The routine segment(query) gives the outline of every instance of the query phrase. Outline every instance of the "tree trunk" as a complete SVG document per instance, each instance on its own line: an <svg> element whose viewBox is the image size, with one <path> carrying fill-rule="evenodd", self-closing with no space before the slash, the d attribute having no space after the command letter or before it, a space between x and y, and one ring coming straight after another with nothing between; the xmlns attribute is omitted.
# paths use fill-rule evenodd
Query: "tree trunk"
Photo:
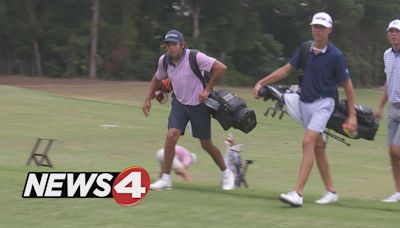
<svg viewBox="0 0 400 228"><path fill-rule="evenodd" d="M40 51L38 41L38 37L43 33L43 29L39 26L34 9L33 2L31 1L25 1L25 7L28 13L29 17L30 23L34 28L35 29L37 34L33 39L32 43L33 43L32 53L33 57L32 68L32 74L38 76L42 76L42 68Z"/></svg>
<svg viewBox="0 0 400 228"><path fill-rule="evenodd" d="M219 58L219 61L224 62L225 60L226 55L226 51L221 51Z"/></svg>
<svg viewBox="0 0 400 228"><path fill-rule="evenodd" d="M6 40L7 39L2 40L3 43L0 46L0 74L8 75L14 73L12 72L13 68L12 59L10 53L11 53L10 48L10 46Z"/></svg>
<svg viewBox="0 0 400 228"><path fill-rule="evenodd" d="M192 11L193 27L192 36L195 41L199 36L200 34L199 22L200 12L200 7L199 0L193 0L192 3Z"/></svg>
<svg viewBox="0 0 400 228"><path fill-rule="evenodd" d="M33 52L34 64L31 64L34 66L34 70L31 72L35 73L33 74L40 77L43 75L42 72L41 60L41 56L37 39L36 38L33 42Z"/></svg>
<svg viewBox="0 0 400 228"><path fill-rule="evenodd" d="M91 36L91 44L90 57L90 61L89 78L93 79L97 78L97 71L96 73L97 67L97 60L96 62L97 56L97 47L98 35L98 31L100 4L99 0L93 0L92 11L92 15Z"/></svg>

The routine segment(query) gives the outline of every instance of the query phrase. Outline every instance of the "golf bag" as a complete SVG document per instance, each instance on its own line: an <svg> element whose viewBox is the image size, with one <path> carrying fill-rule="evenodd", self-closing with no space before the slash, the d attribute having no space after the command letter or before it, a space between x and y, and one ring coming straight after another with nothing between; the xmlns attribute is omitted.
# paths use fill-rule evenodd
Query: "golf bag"
<svg viewBox="0 0 400 228"><path fill-rule="evenodd" d="M379 127L379 125L371 109L362 105L355 105L357 118L358 130L357 128L358 133L356 137L351 137L344 132L342 126L348 116L348 108L346 100L340 100L336 105L335 109L328 122L326 128L334 131L349 138L357 139L362 138L368 140L373 140ZM296 89L292 89L288 87L273 85L267 85L260 89L258 96L263 97L265 101L270 99L276 103L266 111L265 115L268 115L269 111L273 110L272 117L280 110L280 120L285 113L286 113L298 122L302 124L302 119L299 105L300 97Z"/></svg>
<svg viewBox="0 0 400 228"><path fill-rule="evenodd" d="M369 140L373 140L378 129L379 125L376 119L372 110L368 107L360 105L355 105L358 126L357 131L358 133L355 139L362 138ZM349 137L343 130L342 126L344 122L348 116L348 107L347 100L340 100L335 109L327 124L327 128L331 129L342 135Z"/></svg>
<svg viewBox="0 0 400 228"><path fill-rule="evenodd" d="M214 92L212 92L208 98L205 103L212 111L212 117L216 119L220 124L225 131L232 127L240 130L245 133L249 133L250 131L254 129L257 124L255 112L247 107L247 105L245 101L236 95L225 89Z"/></svg>
<svg viewBox="0 0 400 228"><path fill-rule="evenodd" d="M286 113L293 118L302 125L302 120L300 112L299 101L298 87L294 86L291 87L278 85L266 85L259 90L258 96L263 98L264 101L271 100L275 102L272 107L268 108L264 114L265 116L269 115L270 111L272 111L271 117L275 117L278 111L280 112L279 119L282 119L284 114Z"/></svg>

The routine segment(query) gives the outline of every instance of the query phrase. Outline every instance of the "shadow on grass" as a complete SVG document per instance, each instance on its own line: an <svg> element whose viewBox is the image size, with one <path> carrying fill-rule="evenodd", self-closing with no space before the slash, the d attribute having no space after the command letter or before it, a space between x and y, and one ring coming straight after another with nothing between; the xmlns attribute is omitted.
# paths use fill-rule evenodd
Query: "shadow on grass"
<svg viewBox="0 0 400 228"><path fill-rule="evenodd" d="M174 187L175 189L188 191L209 193L218 194L226 196L230 196L251 199L257 199L271 201L279 201L278 197L280 193L276 192L271 192L256 190L249 188L240 187L232 191L225 191L214 186L193 185L193 184L190 185L177 183ZM400 203L386 203L375 200L368 199L364 200L351 198L341 198L339 202L334 203L327 205L319 205L310 200L305 200L304 206L319 207L330 207L343 208L365 210L373 211L390 212L400 212ZM292 208L290 206L282 204L282 207ZM310 198L316 198L318 197L310 196Z"/></svg>

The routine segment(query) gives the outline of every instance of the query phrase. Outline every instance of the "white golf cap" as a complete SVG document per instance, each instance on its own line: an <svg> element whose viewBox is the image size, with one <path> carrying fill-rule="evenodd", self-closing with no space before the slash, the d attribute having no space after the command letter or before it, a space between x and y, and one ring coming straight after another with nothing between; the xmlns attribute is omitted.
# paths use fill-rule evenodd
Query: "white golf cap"
<svg viewBox="0 0 400 228"><path fill-rule="evenodd" d="M333 23L330 15L324 12L320 12L315 14L314 15L312 19L312 23L311 21L310 25L317 25L315 24L321 25L328 28L332 28Z"/></svg>
<svg viewBox="0 0 400 228"><path fill-rule="evenodd" d="M394 28L398 30L400 30L400 20L398 19L394 19L396 20L391 21L388 26L386 30L388 31L389 29Z"/></svg>

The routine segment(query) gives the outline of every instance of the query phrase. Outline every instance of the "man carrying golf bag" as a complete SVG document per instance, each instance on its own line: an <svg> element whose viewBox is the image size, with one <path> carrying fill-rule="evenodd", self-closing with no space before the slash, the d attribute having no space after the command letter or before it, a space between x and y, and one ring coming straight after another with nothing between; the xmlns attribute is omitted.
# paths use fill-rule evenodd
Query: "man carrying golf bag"
<svg viewBox="0 0 400 228"><path fill-rule="evenodd" d="M343 136L354 139L360 139L360 138L373 141L379 127L378 121L371 108L363 105L355 105L357 120L357 131L349 133L346 125L346 121L348 116L348 105L347 100L342 99L336 103L334 111L328 121L326 128L330 129ZM290 87L281 85L264 85L259 91L258 97L263 97L264 101L271 100L276 103L274 103L273 107L268 108L264 115L268 115L272 111L271 116L274 117L280 111L279 119L282 119L283 115L286 113L299 123L302 124L303 121L300 109L300 95L298 89L295 85ZM328 131L323 131L328 135L348 145L351 144L345 143L344 139L339 136L334 135Z"/></svg>
<svg viewBox="0 0 400 228"><path fill-rule="evenodd" d="M282 193L279 198L283 203L287 203L294 207L301 207L303 204L303 190L310 174L315 159L326 188L326 192L323 197L315 202L319 204L325 204L334 202L338 200L338 196L332 182L329 170L329 165L325 150L326 144L323 139L322 134L333 111L335 106L335 98L337 94L337 84L342 83L348 102L349 115L346 121L350 132L354 132L357 128L356 112L354 108L354 102L353 87L345 61L342 52L334 45L329 40L329 36L332 31L332 19L327 13L321 12L314 15L310 24L313 40L309 49L305 49L305 64L301 64L301 46L297 51L289 62L257 82L254 88L253 95L257 98L260 89L266 84L271 84L280 80L287 76L294 68L299 68L303 67L303 74L300 85L301 89L300 98L300 106L302 121L305 130L302 145L303 155L297 181L292 191L286 193Z"/></svg>

